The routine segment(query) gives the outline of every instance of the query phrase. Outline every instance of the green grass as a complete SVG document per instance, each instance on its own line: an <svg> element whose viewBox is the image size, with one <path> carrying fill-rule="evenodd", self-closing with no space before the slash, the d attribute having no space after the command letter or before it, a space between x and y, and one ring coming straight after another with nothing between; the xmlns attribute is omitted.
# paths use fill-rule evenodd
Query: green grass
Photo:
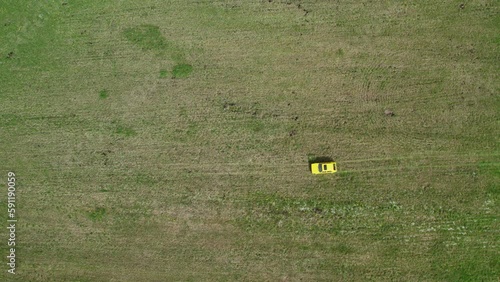
<svg viewBox="0 0 500 282"><path fill-rule="evenodd" d="M108 98L109 95L107 90L103 89L105 90L101 90L99 93L99 98L104 99Z"/></svg>
<svg viewBox="0 0 500 282"><path fill-rule="evenodd" d="M144 50L154 50L161 51L166 49L171 48L171 44L162 35L158 26L147 24L139 25L135 27L128 28L124 30L124 34L126 39L140 47Z"/></svg>
<svg viewBox="0 0 500 282"><path fill-rule="evenodd" d="M148 24L143 24L137 26L128 28L123 31L125 38L130 42L141 48L144 51L155 51L161 57L167 56L173 61L178 63L173 68L171 73L173 78L185 78L192 72L193 68L190 64L185 63L185 52L173 41L166 39L163 35L159 27L159 26ZM165 77L166 75L165 70L160 70L160 77Z"/></svg>
<svg viewBox="0 0 500 282"><path fill-rule="evenodd" d="M191 65L187 64L178 64L174 66L172 70L172 78L185 78L189 76L193 69L193 68Z"/></svg>
<svg viewBox="0 0 500 282"><path fill-rule="evenodd" d="M160 74L159 76L160 78L164 78L168 76L168 71L166 70L160 70Z"/></svg>
<svg viewBox="0 0 500 282"><path fill-rule="evenodd" d="M15 171L17 178L18 274L14 277L1 270L0 281L451 281L498 281L499 155L499 35L498 4L491 0L466 2L463 10L456 1L311 1L124 1L117 5L112 1L9 1L0 8L0 172L0 182L5 184L7 171ZM309 163L329 158L338 162L338 174L314 176L309 172ZM0 199L0 210L7 210L5 192ZM7 228L1 228L0 237L8 238ZM383 115L390 108L396 115Z"/></svg>
<svg viewBox="0 0 500 282"><path fill-rule="evenodd" d="M99 221L103 219L106 213L106 209L101 207L97 207L99 208L96 208L92 211L88 213L88 217L93 221Z"/></svg>
<svg viewBox="0 0 500 282"><path fill-rule="evenodd" d="M133 136L134 136L138 133L132 128L120 125L118 125L115 130L115 133L118 134L123 135L128 137Z"/></svg>

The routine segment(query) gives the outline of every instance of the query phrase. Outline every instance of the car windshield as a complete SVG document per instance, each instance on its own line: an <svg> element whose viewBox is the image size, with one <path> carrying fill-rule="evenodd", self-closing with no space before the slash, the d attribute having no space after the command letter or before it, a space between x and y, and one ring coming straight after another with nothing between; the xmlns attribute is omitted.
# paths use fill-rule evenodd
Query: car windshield
<svg viewBox="0 0 500 282"><path fill-rule="evenodd" d="M318 168L319 172L322 172L322 164L318 164Z"/></svg>

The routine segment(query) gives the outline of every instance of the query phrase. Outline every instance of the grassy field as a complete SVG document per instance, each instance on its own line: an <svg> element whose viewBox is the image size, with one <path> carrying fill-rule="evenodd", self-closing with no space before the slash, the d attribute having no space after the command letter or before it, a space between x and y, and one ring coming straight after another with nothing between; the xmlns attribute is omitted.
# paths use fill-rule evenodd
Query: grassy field
<svg viewBox="0 0 500 282"><path fill-rule="evenodd" d="M364 281L498 281L500 274L500 184L500 80L500 4L495 0L443 1L364 1L290 0L214 1L205 0L135 1L4 1L0 3L0 178L0 202L2 265L0 281ZM17 259L16 276L7 273L7 172L16 173ZM327 156L337 160L339 173L327 176L312 176L308 169L308 157ZM389 108L395 116L383 114Z"/></svg>

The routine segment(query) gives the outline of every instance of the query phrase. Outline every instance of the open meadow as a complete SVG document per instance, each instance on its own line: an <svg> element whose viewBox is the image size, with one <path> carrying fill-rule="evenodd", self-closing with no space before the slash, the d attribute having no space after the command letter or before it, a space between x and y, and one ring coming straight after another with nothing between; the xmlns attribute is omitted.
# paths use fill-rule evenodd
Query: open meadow
<svg viewBox="0 0 500 282"><path fill-rule="evenodd" d="M493 0L454 1L286 0L211 1L207 0L0 1L0 218L4 219L0 229L1 281L498 281L500 274L500 2ZM15 275L8 272L9 238L7 183L9 171L15 173L16 262ZM311 175L307 161L314 157L332 157L340 170L334 175Z"/></svg>

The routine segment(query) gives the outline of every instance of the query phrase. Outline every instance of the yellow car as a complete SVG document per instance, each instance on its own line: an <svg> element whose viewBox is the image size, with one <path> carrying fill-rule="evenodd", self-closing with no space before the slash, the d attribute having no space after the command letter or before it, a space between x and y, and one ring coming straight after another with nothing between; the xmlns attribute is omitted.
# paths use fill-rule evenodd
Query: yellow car
<svg viewBox="0 0 500 282"><path fill-rule="evenodd" d="M333 173L337 172L336 162L322 162L320 163L312 163L311 166L311 170L313 174L324 174Z"/></svg>

